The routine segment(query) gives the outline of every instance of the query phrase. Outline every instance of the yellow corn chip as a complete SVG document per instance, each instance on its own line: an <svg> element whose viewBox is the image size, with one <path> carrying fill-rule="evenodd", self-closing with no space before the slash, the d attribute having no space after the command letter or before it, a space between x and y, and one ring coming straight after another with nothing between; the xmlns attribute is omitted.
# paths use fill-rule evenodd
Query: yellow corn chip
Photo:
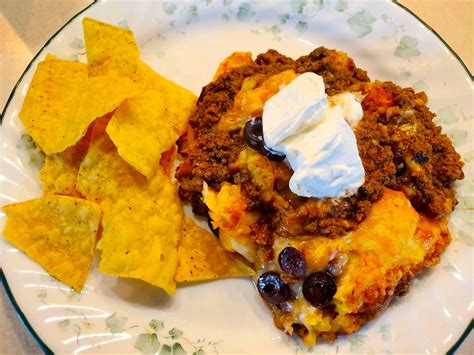
<svg viewBox="0 0 474 355"><path fill-rule="evenodd" d="M148 65L142 61L138 61L137 70L131 78L137 85L140 89L144 90L168 88L171 92L170 94L173 96L185 96L185 100L196 99L195 95L188 90L184 88L172 81L164 77L159 74L153 69Z"/></svg>
<svg viewBox="0 0 474 355"><path fill-rule="evenodd" d="M86 134L77 144L67 149L63 152L47 156L46 155L45 163L39 174L39 178L43 184L43 195L52 195L56 194L61 195L66 195L80 197L81 195L77 192L76 187L77 176L80 164L87 151L90 139L90 135Z"/></svg>
<svg viewBox="0 0 474 355"><path fill-rule="evenodd" d="M212 280L214 279L231 277L252 276L256 273L240 259L238 255L227 252L220 244L217 238L208 231L198 226L193 220L186 218L183 227L183 232L180 242L178 267L176 271L175 278L175 282L186 282Z"/></svg>
<svg viewBox="0 0 474 355"><path fill-rule="evenodd" d="M78 191L89 199L100 201L104 213L102 238L99 245L103 255L98 270L113 275L141 279L163 289L170 294L174 294L175 290L174 276L177 265L177 246L181 232L182 212L175 188L168 177L159 168L149 181L125 162L118 154L115 147L105 132L106 120L98 120L94 126L90 146L79 170L77 186Z"/></svg>
<svg viewBox="0 0 474 355"><path fill-rule="evenodd" d="M91 141L88 152L81 163L78 174L76 187L80 194L89 200L100 202L108 200L116 201L125 195L132 196L146 190L149 184L146 178L134 169L118 155L116 147L105 132L105 128L108 122L108 118L104 117L97 120L93 125Z"/></svg>
<svg viewBox="0 0 474 355"><path fill-rule="evenodd" d="M174 277L178 260L178 242L181 231L182 213L175 189L167 177L158 169L156 174L153 178L149 190L129 198L122 198L115 202L104 203L104 213L103 232L100 247L102 254L99 270L105 273L125 277L138 278L162 288L169 294L175 294L175 284Z"/></svg>
<svg viewBox="0 0 474 355"><path fill-rule="evenodd" d="M101 214L99 206L95 203L67 196L48 196L23 202L7 205L2 208L8 216L3 235L8 241L24 252L43 267L47 272L61 281L71 286L77 291L81 290L85 282L94 255L97 235Z"/></svg>
<svg viewBox="0 0 474 355"><path fill-rule="evenodd" d="M58 59L53 56L48 56L46 60L39 64L24 101L20 116L23 123L34 140L47 155L61 152L77 143L85 134L88 127L92 121L114 110L123 101L138 94L138 90L135 84L128 78L108 77L100 77L88 78L86 65L78 62L66 61Z"/></svg>
<svg viewBox="0 0 474 355"><path fill-rule="evenodd" d="M187 120L194 108L196 97L192 93L171 81L160 76L145 64L140 61L137 72L134 80L138 86L146 91L140 95L124 102L115 112L107 128L107 132L117 147L121 157L146 177L150 178L158 167L162 153L170 149L183 132Z"/></svg>
<svg viewBox="0 0 474 355"><path fill-rule="evenodd" d="M88 64L89 76L110 75L124 76L131 77L137 69L137 63L139 59L139 50L132 31L118 27L90 18L83 18L83 30Z"/></svg>

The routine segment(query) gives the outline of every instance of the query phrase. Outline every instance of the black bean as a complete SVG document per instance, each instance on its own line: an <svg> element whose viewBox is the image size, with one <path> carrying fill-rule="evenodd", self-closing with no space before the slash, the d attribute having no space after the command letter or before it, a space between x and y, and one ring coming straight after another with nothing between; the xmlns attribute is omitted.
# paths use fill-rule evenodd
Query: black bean
<svg viewBox="0 0 474 355"><path fill-rule="evenodd" d="M247 121L244 127L243 135L246 142L248 146L255 150L260 151L263 146L263 126L261 117L257 117Z"/></svg>
<svg viewBox="0 0 474 355"><path fill-rule="evenodd" d="M276 152L268 148L264 145L261 151L259 152L263 155L264 155L273 161L283 161L286 157L285 155L278 152Z"/></svg>
<svg viewBox="0 0 474 355"><path fill-rule="evenodd" d="M270 160L277 161L281 161L285 159L285 155L274 151L266 147L264 140L263 133L263 123L261 117L256 117L256 118L248 120L244 127L243 133L244 139L248 146L253 149L257 151L261 154L267 156Z"/></svg>
<svg viewBox="0 0 474 355"><path fill-rule="evenodd" d="M277 305L287 300L290 294L290 290L288 285L283 281L278 273L274 272L266 272L259 276L257 283L257 288L261 296L269 303Z"/></svg>
<svg viewBox="0 0 474 355"><path fill-rule="evenodd" d="M311 304L316 307L322 307L328 304L332 301L333 297L337 290L337 286L330 275L324 272L317 272L308 276L305 280L303 284L303 294L306 300Z"/></svg>
<svg viewBox="0 0 474 355"><path fill-rule="evenodd" d="M298 249L291 247L286 247L280 252L278 260L281 268L286 274L291 275L297 277L303 277L306 272L306 262L304 257L302 253Z"/></svg>
<svg viewBox="0 0 474 355"><path fill-rule="evenodd" d="M423 164L429 161L429 157L425 154L423 152L417 151L419 152L416 152L414 157L413 158L414 162L418 163L419 164Z"/></svg>

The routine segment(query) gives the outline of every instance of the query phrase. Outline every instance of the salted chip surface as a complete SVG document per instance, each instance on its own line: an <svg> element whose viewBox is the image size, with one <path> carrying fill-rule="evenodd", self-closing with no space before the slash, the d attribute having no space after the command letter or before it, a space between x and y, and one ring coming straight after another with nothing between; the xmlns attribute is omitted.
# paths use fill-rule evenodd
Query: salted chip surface
<svg viewBox="0 0 474 355"><path fill-rule="evenodd" d="M106 133L105 130L108 123L108 117L104 117L97 120L94 124L92 131L91 140L88 151L81 163L77 177L76 187L80 194L89 200L100 202L109 200L114 201L126 196L133 196L148 189L149 183L145 177L133 168L119 156L117 149Z"/></svg>
<svg viewBox="0 0 474 355"><path fill-rule="evenodd" d="M135 96L139 91L136 86L129 78L121 77L99 77L89 78L86 65L82 63L62 60L49 55L44 62L39 63L24 101L19 115L28 132L43 151L48 155L61 152L74 145L83 137L92 121L114 110L126 99Z"/></svg>
<svg viewBox="0 0 474 355"><path fill-rule="evenodd" d="M137 71L137 63L139 59L139 49L136 43L134 35L132 31L105 23L97 20L85 17L83 20L83 29L89 72L89 76L112 75L131 77Z"/></svg>
<svg viewBox="0 0 474 355"><path fill-rule="evenodd" d="M129 198L122 198L114 202L104 202L104 211L103 232L99 247L102 251L102 256L99 266L100 271L109 274L140 279L162 288L169 294L174 294L176 285L174 279L178 258L178 244L182 226L182 212L175 188L166 176L159 169L152 179L148 190Z"/></svg>
<svg viewBox="0 0 474 355"><path fill-rule="evenodd" d="M86 134L78 143L62 152L47 156L45 159L45 163L39 173L39 178L43 185L43 195L66 195L79 197L81 196L76 189L77 174L81 163L88 149L90 138L90 134Z"/></svg>
<svg viewBox="0 0 474 355"><path fill-rule="evenodd" d="M255 274L254 270L245 264L237 254L227 252L220 244L218 240L213 234L197 225L192 219L186 217L183 227L183 233L181 237L178 258L178 266L175 277L175 282L187 282L211 280L215 279L232 277L251 276Z"/></svg>
<svg viewBox="0 0 474 355"><path fill-rule="evenodd" d="M2 208L7 215L7 221L3 233L4 238L25 253L44 268L49 274L78 291L82 289L87 277L95 251L97 233L101 216L101 211L99 205L82 199L65 196L48 196L44 197L7 205Z"/></svg>
<svg viewBox="0 0 474 355"><path fill-rule="evenodd" d="M107 120L97 120L93 128L91 143L79 170L77 188L80 193L87 198L100 202L104 213L102 238L99 247L102 251L102 257L99 266L101 272L118 276L140 279L162 288L169 294L174 294L175 290L174 274L177 266L179 238L181 234L182 210L175 187L159 167L153 177L149 180L139 173L119 156L113 143L105 132Z"/></svg>
<svg viewBox="0 0 474 355"><path fill-rule="evenodd" d="M150 178L159 165L162 153L170 149L183 132L188 118L194 109L196 98L194 94L173 82L164 78L155 72L143 62L139 62L137 72L133 79L138 86L145 91L141 94L124 102L115 112L107 128L107 132L118 149L120 156L143 175Z"/></svg>

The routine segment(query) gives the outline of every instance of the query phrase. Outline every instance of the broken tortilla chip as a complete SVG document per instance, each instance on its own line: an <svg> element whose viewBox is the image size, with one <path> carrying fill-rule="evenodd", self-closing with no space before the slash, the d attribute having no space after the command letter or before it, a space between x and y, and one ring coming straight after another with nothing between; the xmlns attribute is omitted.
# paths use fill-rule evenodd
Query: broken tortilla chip
<svg viewBox="0 0 474 355"><path fill-rule="evenodd" d="M54 154L49 156L46 156L45 163L39 173L39 178L43 185L43 195L66 195L78 197L82 196L76 191L76 184L79 167L88 149L90 138L90 134L86 134L77 144L67 149L63 152Z"/></svg>
<svg viewBox="0 0 474 355"><path fill-rule="evenodd" d="M139 49L136 43L133 32L127 29L118 27L93 19L87 17L83 19L83 31L88 64L89 76L111 75L131 77L136 71L139 58Z"/></svg>
<svg viewBox="0 0 474 355"><path fill-rule="evenodd" d="M173 82L162 77L141 61L134 80L141 89L147 90L138 96L124 102L115 112L107 128L107 132L116 146L121 157L147 178L151 177L159 165L162 153L170 149L183 132L188 118L194 109L196 99L195 95Z"/></svg>
<svg viewBox="0 0 474 355"><path fill-rule="evenodd" d="M115 202L104 202L104 213L103 232L99 247L103 251L99 267L101 272L122 277L127 277L140 279L162 288L169 294L174 294L176 285L174 279L178 258L178 243L181 232L182 213L180 204L174 187L167 177L158 169L157 173L153 178L149 190L130 198L122 198Z"/></svg>
<svg viewBox="0 0 474 355"><path fill-rule="evenodd" d="M181 237L179 250L178 265L175 276L175 282L189 282L211 280L221 278L252 276L255 274L254 270L241 260L240 256L226 251L220 244L218 240L213 234L197 225L192 219L186 217L183 227L183 233Z"/></svg>
<svg viewBox="0 0 474 355"><path fill-rule="evenodd" d="M91 122L100 117L112 111L126 99L135 96L139 92L137 87L130 79L122 77L100 77L88 78L86 65L82 63L62 60L49 55L46 60L39 64L29 88L19 115L28 132L43 151L48 155L61 152L77 143L85 134Z"/></svg>
<svg viewBox="0 0 474 355"><path fill-rule="evenodd" d="M77 177L76 187L80 194L89 200L100 202L108 200L114 201L117 200L125 195L132 196L147 189L149 183L145 177L134 169L118 155L117 149L106 133L105 131L108 121L108 117L104 117L97 120L94 124L92 131L91 142L87 153L81 163Z"/></svg>
<svg viewBox="0 0 474 355"><path fill-rule="evenodd" d="M95 203L67 196L47 196L44 197L4 206L3 210L7 215L7 221L3 233L4 238L24 252L46 270L49 274L78 291L82 289L88 274L94 254L98 229L101 216L100 207Z"/></svg>
<svg viewBox="0 0 474 355"><path fill-rule="evenodd" d="M100 119L93 127L91 143L79 170L77 188L80 193L87 198L100 202L104 213L102 238L99 247L102 251L102 257L99 266L101 272L118 276L140 279L162 288L170 294L174 294L175 290L174 274L177 266L178 250L178 243L181 232L182 210L176 190L168 177L158 167L154 176L148 180L125 162L118 154L114 145L104 130L108 120Z"/></svg>

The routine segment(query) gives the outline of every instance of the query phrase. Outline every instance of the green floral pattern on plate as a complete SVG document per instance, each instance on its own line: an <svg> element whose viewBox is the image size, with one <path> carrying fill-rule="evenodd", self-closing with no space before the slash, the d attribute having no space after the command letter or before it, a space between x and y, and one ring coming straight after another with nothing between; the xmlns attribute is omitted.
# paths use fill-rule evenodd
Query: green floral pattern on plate
<svg viewBox="0 0 474 355"><path fill-rule="evenodd" d="M405 59L420 55L420 52L418 48L417 49L418 42L416 38L406 35L404 35L400 40L395 50L394 55Z"/></svg>
<svg viewBox="0 0 474 355"><path fill-rule="evenodd" d="M221 341L212 341L205 338L201 338L195 341L191 341L188 337L185 337L183 331L174 327L165 332L165 324L163 320L152 319L148 324L143 327L136 325L128 325L129 321L127 317L117 312L115 312L105 318L105 327L112 334L120 335L133 330L144 328L146 332L137 334L135 339L134 348L138 350L143 354L158 354L183 355L190 354L195 355L218 354L218 347ZM58 317L57 326L62 332L73 332L77 345L81 345L82 336L86 336L87 332L100 326L83 313L72 306L63 308L63 315ZM72 289L66 292L67 288L61 286L60 282L54 278L45 275L45 279L49 283L48 287L59 292L64 295L68 303L80 301L80 297L70 295L79 294ZM46 288L39 288L36 293L37 299L43 304L48 305L48 293ZM86 287L85 292L90 292Z"/></svg>
<svg viewBox="0 0 474 355"><path fill-rule="evenodd" d="M377 19L371 15L369 11L365 10L362 10L348 19L347 22L349 24L350 28L355 34L358 38L362 38L372 32L372 25Z"/></svg>
<svg viewBox="0 0 474 355"><path fill-rule="evenodd" d="M180 355L191 354L195 355L216 354L218 353L217 347L220 342L215 342L204 339L199 339L195 342L192 342L184 336L184 332L176 328L169 329L167 336L160 333L164 328L164 322L153 319L148 323L149 331L146 333L142 333L137 336L134 347L141 351L143 355L150 354L156 354L159 350L160 355L164 354Z"/></svg>

